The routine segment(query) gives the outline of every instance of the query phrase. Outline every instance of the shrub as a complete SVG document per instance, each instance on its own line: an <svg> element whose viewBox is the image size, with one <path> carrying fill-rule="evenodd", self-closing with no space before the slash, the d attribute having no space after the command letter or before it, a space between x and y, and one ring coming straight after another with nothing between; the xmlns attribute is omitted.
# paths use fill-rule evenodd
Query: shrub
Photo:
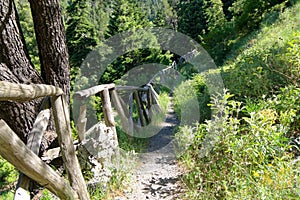
<svg viewBox="0 0 300 200"><path fill-rule="evenodd" d="M227 61L223 67L223 71L222 75L227 88L238 97L258 97L264 95L269 95L279 90L279 88L291 83L299 86L299 68L300 64L299 57L299 47L300 41L299 32L300 28L299 23L300 12L299 11L300 5L298 2L294 7L286 9L283 13L280 13L277 21L273 23L267 23L265 22L261 24L261 29L248 38L248 42L244 42L243 46L236 50L239 54L237 57Z"/></svg>
<svg viewBox="0 0 300 200"><path fill-rule="evenodd" d="M15 169L13 165L12 165L0 156L0 187L11 184L17 180L18 174L18 173Z"/></svg>
<svg viewBox="0 0 300 200"><path fill-rule="evenodd" d="M233 96L226 91L221 97L213 97L211 105L216 114L212 120L208 120L205 124L199 125L193 129L194 137L193 143L187 153L182 156L183 162L189 164L189 173L184 177L184 181L188 189L187 198L192 199L296 199L299 195L299 169L300 163L291 161L293 155L286 152L288 147L285 135L289 130L289 124L282 124L278 125L277 121L281 116L276 110L270 106L263 106L255 111L249 113L248 106L243 107L241 102L229 99ZM241 111L248 113L248 117L239 118ZM274 102L278 99L274 98Z"/></svg>

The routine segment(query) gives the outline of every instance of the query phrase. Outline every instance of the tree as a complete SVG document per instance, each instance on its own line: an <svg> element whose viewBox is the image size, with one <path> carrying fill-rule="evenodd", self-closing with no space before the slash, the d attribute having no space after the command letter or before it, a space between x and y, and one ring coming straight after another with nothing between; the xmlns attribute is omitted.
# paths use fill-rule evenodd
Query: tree
<svg viewBox="0 0 300 200"><path fill-rule="evenodd" d="M31 61L27 50L23 34L20 25L18 14L13 0L4 0L0 2L0 17L0 72L0 80L5 80L16 83L22 83L26 84L33 83L44 83L60 87L68 96L69 92L69 66L68 55L66 45L65 34L59 2L59 0L47 0L41 1L29 0L33 18L34 26L38 47L41 64L41 74L36 70ZM9 126L13 129L24 142L26 142L26 138L31 128L40 105L40 100L23 103L5 102L0 102L0 118L6 121Z"/></svg>
<svg viewBox="0 0 300 200"><path fill-rule="evenodd" d="M41 83L43 82L42 78L34 68L29 58L20 25L13 0L4 0L0 2L0 13L1 17L0 32L0 72L1 70L0 79L2 81L4 80L16 83ZM23 141L25 141L34 121L39 104L38 100L24 103L6 102L0 101L0 118L4 120Z"/></svg>
<svg viewBox="0 0 300 200"><path fill-rule="evenodd" d="M95 33L95 35L97 39L97 41L101 43L105 38L105 34L108 28L109 18L109 14L110 16L111 12L109 8L109 1L90 0L89 6L90 12L90 16L91 22L95 28L94 27Z"/></svg>
<svg viewBox="0 0 300 200"><path fill-rule="evenodd" d="M202 44L204 47L210 54L216 63L221 64L223 61L228 50L228 46L229 40L233 38L235 35L234 31L230 27L230 22L227 21L223 8L223 2L220 0L204 0L203 8L205 20L207 25L207 30L205 34L201 35L202 39Z"/></svg>
<svg viewBox="0 0 300 200"><path fill-rule="evenodd" d="M141 7L134 1L126 0L115 0L113 3L112 7L113 11L110 18L109 22L108 29L106 36L107 38L122 32L125 31L135 28L143 28L151 26L150 22L147 18L146 13L142 11Z"/></svg>
<svg viewBox="0 0 300 200"><path fill-rule="evenodd" d="M119 41L120 48L125 48L122 45L131 40L134 46L137 43L149 43L143 46L151 46L150 43L153 44L157 43L156 38L150 33L146 30L142 33L144 37L141 37L141 32L135 34L135 30L143 28L148 28L153 26L152 22L147 18L146 14L136 2L135 0L116 0L112 6L113 11L109 22L107 34L107 38L111 37L119 33L126 31L132 31L132 35L128 38L124 38L124 41ZM166 54L159 49L149 49L145 48L143 49L136 49L125 54L116 59L116 61L109 65L101 80L100 79L101 83L110 83L122 77L126 72L135 67L144 63L150 63L154 62L168 64L170 63L170 54L166 53ZM148 41L141 41L140 38L147 38Z"/></svg>
<svg viewBox="0 0 300 200"><path fill-rule="evenodd" d="M30 58L33 64L38 71L40 71L40 64L38 52L38 47L35 34L34 28L33 21L30 9L30 5L28 1L26 0L16 0L16 6L22 31L23 32L26 45Z"/></svg>
<svg viewBox="0 0 300 200"><path fill-rule="evenodd" d="M230 12L230 8L235 0L222 0L223 5L223 9L225 16L227 20L231 20L233 16L231 10Z"/></svg>
<svg viewBox="0 0 300 200"><path fill-rule="evenodd" d="M171 28L175 30L176 30L177 26L177 17L176 13L173 8L169 3L168 0L162 0L158 6L158 10L156 15L153 21L154 24L159 27Z"/></svg>
<svg viewBox="0 0 300 200"><path fill-rule="evenodd" d="M229 11L232 11L235 24L237 30L241 32L247 33L252 30L258 28L260 22L262 21L264 13L265 13L271 8L276 5L280 3L285 2L285 0L236 0L232 5L232 6Z"/></svg>
<svg viewBox="0 0 300 200"><path fill-rule="evenodd" d="M204 15L203 5L203 0L189 0L191 1L180 0L178 4L177 5L177 12L179 17L178 26L178 31L179 31L191 37L198 42L202 41L201 40L198 35L202 35L206 33L207 29L206 23Z"/></svg>
<svg viewBox="0 0 300 200"><path fill-rule="evenodd" d="M82 62L90 51L97 45L97 40L95 36L95 31L94 26L91 22L88 10L88 5L87 0L73 0L68 7L67 11L69 18L67 22L66 37L67 35L67 44L70 56L70 64L76 75L76 70L80 67Z"/></svg>

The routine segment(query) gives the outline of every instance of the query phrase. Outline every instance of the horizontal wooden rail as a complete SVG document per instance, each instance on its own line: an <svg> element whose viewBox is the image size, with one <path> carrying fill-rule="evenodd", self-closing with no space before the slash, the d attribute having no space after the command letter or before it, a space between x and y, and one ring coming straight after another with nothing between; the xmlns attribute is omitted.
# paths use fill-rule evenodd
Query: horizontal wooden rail
<svg viewBox="0 0 300 200"><path fill-rule="evenodd" d="M7 160L23 173L49 190L60 198L63 199L79 199L77 194L66 181L49 166L46 164L25 145L3 120L0 120L0 154Z"/></svg>
<svg viewBox="0 0 300 200"><path fill-rule="evenodd" d="M127 90L142 91L147 91L148 89L149 88L145 88L134 86L116 86L116 90L118 91L123 90Z"/></svg>
<svg viewBox="0 0 300 200"><path fill-rule="evenodd" d="M58 96L63 94L63 91L59 88L54 86L41 84L30 84L32 85L20 84L13 83L6 81L0 81L0 101L5 101L9 100L21 102L31 100L42 97L49 96Z"/></svg>
<svg viewBox="0 0 300 200"><path fill-rule="evenodd" d="M111 83L113 84L109 84L99 85L83 90L79 91L74 93L73 98L87 98L101 92L105 89L111 89L115 87L115 84Z"/></svg>

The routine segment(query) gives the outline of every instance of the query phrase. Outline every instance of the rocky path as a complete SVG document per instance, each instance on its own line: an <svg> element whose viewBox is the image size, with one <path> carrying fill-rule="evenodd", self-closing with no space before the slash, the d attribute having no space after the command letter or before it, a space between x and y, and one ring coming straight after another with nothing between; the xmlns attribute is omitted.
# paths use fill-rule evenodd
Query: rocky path
<svg viewBox="0 0 300 200"><path fill-rule="evenodd" d="M115 199L124 200L126 199L131 200L166 200L181 199L180 196L183 191L182 187L180 183L180 178L184 171L179 167L177 163L173 145L172 144L172 134L175 128L179 123L171 103L168 107L168 111L165 122L162 125L160 132L151 138L149 143L148 152L140 155L136 165L136 168L133 172L131 185L125 192L124 197L117 198Z"/></svg>

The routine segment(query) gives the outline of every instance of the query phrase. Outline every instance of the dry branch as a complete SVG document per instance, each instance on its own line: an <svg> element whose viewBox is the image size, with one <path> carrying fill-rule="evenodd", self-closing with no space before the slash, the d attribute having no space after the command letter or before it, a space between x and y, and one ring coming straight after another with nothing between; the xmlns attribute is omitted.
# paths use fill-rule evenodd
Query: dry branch
<svg viewBox="0 0 300 200"><path fill-rule="evenodd" d="M44 101L45 105L45 108L41 110L36 119L33 125L33 127L29 134L27 143L27 147L34 153L37 155L39 154L40 145L42 140L43 135L48 125L50 117L50 104L48 96ZM30 180L30 178L23 174L20 174L18 183L18 187L21 187L26 190L29 190Z"/></svg>

